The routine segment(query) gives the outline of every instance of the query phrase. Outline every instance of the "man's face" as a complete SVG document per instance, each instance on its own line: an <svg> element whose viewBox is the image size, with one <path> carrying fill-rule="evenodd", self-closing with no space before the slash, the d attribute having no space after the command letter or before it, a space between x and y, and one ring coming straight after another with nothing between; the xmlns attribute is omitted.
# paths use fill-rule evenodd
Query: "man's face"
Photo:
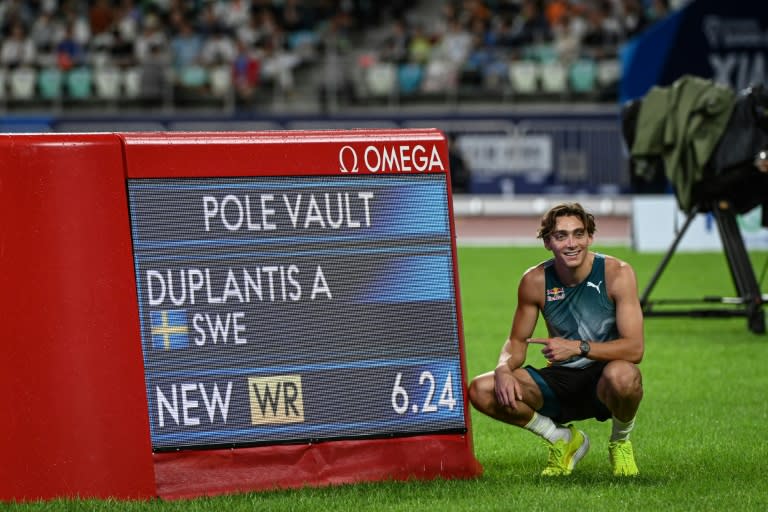
<svg viewBox="0 0 768 512"><path fill-rule="evenodd" d="M588 249L594 239L589 235L583 223L578 217L570 216L561 216L556 219L555 228L552 233L544 242L545 248L553 252L555 260L570 268L578 267L584 262L588 254Z"/></svg>

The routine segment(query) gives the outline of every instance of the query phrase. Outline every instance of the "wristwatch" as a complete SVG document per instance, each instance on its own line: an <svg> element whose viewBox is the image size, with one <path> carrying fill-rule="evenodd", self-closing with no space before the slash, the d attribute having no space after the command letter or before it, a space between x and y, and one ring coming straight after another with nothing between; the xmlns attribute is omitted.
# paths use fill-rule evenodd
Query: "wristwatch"
<svg viewBox="0 0 768 512"><path fill-rule="evenodd" d="M583 357L587 357L590 351L590 343L587 341L582 340L579 345L580 349L580 356Z"/></svg>

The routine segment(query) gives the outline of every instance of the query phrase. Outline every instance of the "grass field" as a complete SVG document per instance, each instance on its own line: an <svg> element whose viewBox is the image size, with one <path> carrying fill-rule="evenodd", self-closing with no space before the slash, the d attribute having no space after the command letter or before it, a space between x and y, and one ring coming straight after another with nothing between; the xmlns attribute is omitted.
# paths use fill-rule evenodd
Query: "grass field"
<svg viewBox="0 0 768 512"><path fill-rule="evenodd" d="M546 447L533 434L489 420L473 411L472 424L476 455L484 467L484 475L472 480L373 483L336 487L257 493L175 502L58 501L20 505L0 505L0 509L67 511L71 510L250 511L292 510L333 511L460 511L675 510L768 510L768 443L764 429L768 422L768 336L749 333L745 319L651 318L646 319L646 355L641 367L644 376L645 394L633 436L640 476L629 481L612 478L607 458L608 423L588 421L578 423L592 438L592 449L570 477L546 480L538 476L546 458ZM548 256L542 248L460 248L458 252L467 364L469 376L491 369L507 334L514 306L517 280L526 267ZM676 254L650 298L698 298L708 295L734 296L734 289L723 253ZM633 262L642 291L662 257L658 254L636 254L625 248L594 248ZM754 268L759 275L768 256L767 252L752 253ZM529 363L544 363L534 347L529 351Z"/></svg>

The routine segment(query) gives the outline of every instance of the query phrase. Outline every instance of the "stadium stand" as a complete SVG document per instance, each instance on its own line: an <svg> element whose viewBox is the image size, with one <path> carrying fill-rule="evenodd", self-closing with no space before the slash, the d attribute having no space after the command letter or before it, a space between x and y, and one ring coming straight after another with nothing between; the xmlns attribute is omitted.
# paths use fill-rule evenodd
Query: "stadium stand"
<svg viewBox="0 0 768 512"><path fill-rule="evenodd" d="M327 106L329 93L335 106L359 106L375 100L393 104L417 101L517 101L525 97L533 100L614 101L618 76L617 53L622 43L654 21L641 0L543 0L395 1L384 4L360 1L286 0L281 1L243 0L161 1L111 0L51 0L36 2L7 1L0 3L0 80L0 108L11 111L32 106L47 108L55 101L62 109L79 109L106 102L118 109L162 106L169 110L207 105L228 110L304 105Z"/></svg>

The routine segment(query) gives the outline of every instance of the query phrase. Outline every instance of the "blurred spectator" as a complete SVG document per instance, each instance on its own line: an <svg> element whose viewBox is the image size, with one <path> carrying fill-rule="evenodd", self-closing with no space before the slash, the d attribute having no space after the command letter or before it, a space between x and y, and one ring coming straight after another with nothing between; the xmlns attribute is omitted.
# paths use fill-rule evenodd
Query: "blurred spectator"
<svg viewBox="0 0 768 512"><path fill-rule="evenodd" d="M171 40L170 45L173 66L176 71L181 71L186 67L200 63L203 44L203 39L199 34L194 31L192 26L189 21L185 19L179 20L178 33L173 36Z"/></svg>
<svg viewBox="0 0 768 512"><path fill-rule="evenodd" d="M34 15L34 10L31 2L23 0L4 0L0 2L0 33L4 34L8 34L13 24L18 22L22 23L24 27L29 27L33 23Z"/></svg>
<svg viewBox="0 0 768 512"><path fill-rule="evenodd" d="M670 13L670 7L669 0L652 0L648 9L648 17L652 23L664 18Z"/></svg>
<svg viewBox="0 0 768 512"><path fill-rule="evenodd" d="M316 22L312 8L306 4L309 2L302 2L299 0L284 0L278 10L277 15L279 22L287 32L301 31L306 30L314 30Z"/></svg>
<svg viewBox="0 0 768 512"><path fill-rule="evenodd" d="M138 63L142 63L151 57L149 56L158 48L166 48L168 43L167 37L164 31L159 17L155 14L150 14L143 18L143 26L141 34L136 37L134 43L134 52L135 58Z"/></svg>
<svg viewBox="0 0 768 512"><path fill-rule="evenodd" d="M235 33L236 39L245 43L250 46L254 46L260 43L264 35L261 29L261 15L259 12L253 11L249 17L247 23L238 27Z"/></svg>
<svg viewBox="0 0 768 512"><path fill-rule="evenodd" d="M64 36L56 45L56 56L59 69L63 71L67 71L75 67L85 64L86 60L86 53L85 48L78 40L75 36L75 25L71 22L66 25Z"/></svg>
<svg viewBox="0 0 768 512"><path fill-rule="evenodd" d="M91 38L90 24L85 13L87 13L87 9L81 9L81 5L78 2L72 1L62 3L60 16L62 23L58 25L60 31L55 34L56 41L60 41L65 38L69 38L73 40L83 48L86 48Z"/></svg>
<svg viewBox="0 0 768 512"><path fill-rule="evenodd" d="M516 48L517 44L515 31L513 29L512 19L518 14L511 14L498 17L491 28L491 37L495 45L506 50L512 50Z"/></svg>
<svg viewBox="0 0 768 512"><path fill-rule="evenodd" d="M201 10L196 20L195 29L202 37L206 38L223 28L223 23L217 18L217 14L215 8L215 3L208 1L203 3Z"/></svg>
<svg viewBox="0 0 768 512"><path fill-rule="evenodd" d="M503 58L497 55L497 50L492 43L493 39L488 37L488 32L486 28L486 22L479 18L475 18L472 22L473 32L472 30L473 46L463 68L462 83L478 86L484 85L492 88L498 85L502 77L506 72L506 65Z"/></svg>
<svg viewBox="0 0 768 512"><path fill-rule="evenodd" d="M626 38L631 38L638 34L646 28L648 24L648 22L641 0L623 0L623 14L624 34Z"/></svg>
<svg viewBox="0 0 768 512"><path fill-rule="evenodd" d="M399 64L406 62L408 58L408 53L409 37L405 22L400 19L396 19L391 23L389 31L384 40L380 54L380 59L389 62L393 62Z"/></svg>
<svg viewBox="0 0 768 512"><path fill-rule="evenodd" d="M126 38L123 31L115 27L112 32L113 37L110 49L110 58L111 62L121 68L125 68L130 67L136 64L133 41Z"/></svg>
<svg viewBox="0 0 768 512"><path fill-rule="evenodd" d="M579 57L581 52L581 38L571 16L569 15L563 15L559 20L557 25L553 27L554 42L553 43L558 58L564 65L569 65Z"/></svg>
<svg viewBox="0 0 768 512"><path fill-rule="evenodd" d="M9 36L4 40L0 49L0 63L4 66L10 68L14 68L22 66L31 66L35 64L37 54L35 43L27 34L24 26L21 21L16 21L11 25Z"/></svg>
<svg viewBox="0 0 768 512"><path fill-rule="evenodd" d="M570 10L570 2L567 0L548 0L543 12L549 25L552 27L557 26L561 21L563 17L569 14Z"/></svg>
<svg viewBox="0 0 768 512"><path fill-rule="evenodd" d="M294 70L299 64L299 59L297 55L285 49L279 44L275 44L282 39L278 36L273 38L265 44L264 48L265 52L262 69L263 76L277 86L278 93L292 93L294 86Z"/></svg>
<svg viewBox="0 0 768 512"><path fill-rule="evenodd" d="M341 99L353 103L356 99L353 83L352 72L355 64L350 63L352 44L349 38L345 16L334 16L318 36L321 44L322 60L322 66L318 94L319 103L323 112L333 111L337 105L337 100ZM372 55L368 54L364 59L371 59L365 64L366 68L371 66L374 60Z"/></svg>
<svg viewBox="0 0 768 512"><path fill-rule="evenodd" d="M110 0L96 0L93 1L88 13L90 25L90 32L93 37L103 33L110 31L114 22L115 15Z"/></svg>
<svg viewBox="0 0 768 512"><path fill-rule="evenodd" d="M189 22L183 18L177 20L178 31L170 40L170 58L174 73L173 75L175 90L180 100L184 101L205 95L208 91L209 74L202 61L203 38L195 32Z"/></svg>
<svg viewBox="0 0 768 512"><path fill-rule="evenodd" d="M60 26L60 22L54 17L52 10L43 10L37 17L31 26L30 35L31 39L33 40L39 55L53 55L55 49L56 39L56 35L62 33L64 29ZM50 62L41 62L40 64L46 66L54 64Z"/></svg>
<svg viewBox="0 0 768 512"><path fill-rule="evenodd" d="M259 36L260 43L264 45L268 44L274 46L281 47L285 44L284 37L284 32L272 10L267 8L262 8L257 13L257 18L256 25Z"/></svg>
<svg viewBox="0 0 768 512"><path fill-rule="evenodd" d="M143 58L139 63L140 73L140 94L145 106L157 105L163 102L169 89L170 85L168 82L167 70L169 62L167 54L163 49L163 46L159 44L151 44L147 50Z"/></svg>
<svg viewBox="0 0 768 512"><path fill-rule="evenodd" d="M143 17L141 8L137 6L133 0L121 0L116 14L116 27L119 32L120 39L132 45L137 37L139 32Z"/></svg>
<svg viewBox="0 0 768 512"><path fill-rule="evenodd" d="M237 52L232 65L232 77L238 103L250 106L253 104L260 81L260 71L261 64L257 55L248 46L244 41L237 40Z"/></svg>
<svg viewBox="0 0 768 512"><path fill-rule="evenodd" d="M223 26L215 29L213 33L206 38L203 44L200 57L203 64L210 67L211 66L234 62L233 61L237 52L235 42L229 32Z"/></svg>
<svg viewBox="0 0 768 512"><path fill-rule="evenodd" d="M421 24L416 24L414 28L408 44L408 61L423 65L429 60L432 49L432 43Z"/></svg>
<svg viewBox="0 0 768 512"><path fill-rule="evenodd" d="M596 5L588 7L586 15L586 27L584 35L582 39L584 50L590 57L597 59L616 56L618 52L618 48L621 38L621 28L616 18L612 16L612 5L610 0L602 0Z"/></svg>
<svg viewBox="0 0 768 512"><path fill-rule="evenodd" d="M91 40L87 49L90 62L94 67L99 68L110 67L114 64L112 60L113 46L115 42L115 37L112 31L107 31L96 34Z"/></svg>
<svg viewBox="0 0 768 512"><path fill-rule="evenodd" d="M250 0L215 0L213 8L213 12L216 18L223 27L233 33L239 27L248 23L250 16L251 8L251 4Z"/></svg>
<svg viewBox="0 0 768 512"><path fill-rule="evenodd" d="M479 22L486 27L491 20L492 14L486 3L480 0L465 0L462 5L462 9L458 18L459 22L466 26L471 26L477 22Z"/></svg>
<svg viewBox="0 0 768 512"><path fill-rule="evenodd" d="M473 43L471 34L461 26L458 20L451 20L449 23L448 31L444 33L434 49L434 53L436 57L446 60L456 67L460 67L465 61L469 55Z"/></svg>
<svg viewBox="0 0 768 512"><path fill-rule="evenodd" d="M552 40L551 27L547 19L542 12L536 0L524 0L519 14L512 23L510 43L516 46L531 45L540 44Z"/></svg>

